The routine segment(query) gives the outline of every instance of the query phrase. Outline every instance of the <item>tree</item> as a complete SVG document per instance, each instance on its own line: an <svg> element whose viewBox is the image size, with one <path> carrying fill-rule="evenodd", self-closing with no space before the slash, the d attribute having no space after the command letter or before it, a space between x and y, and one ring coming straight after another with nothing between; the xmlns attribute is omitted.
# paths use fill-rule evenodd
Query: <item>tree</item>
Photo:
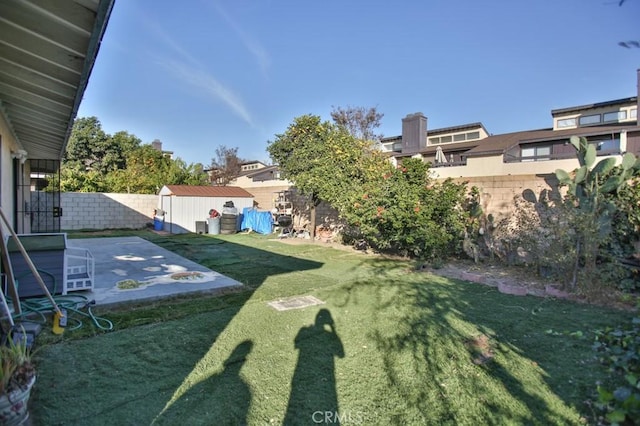
<svg viewBox="0 0 640 426"><path fill-rule="evenodd" d="M352 107L350 106L345 109L338 107L332 107L331 116L334 121L337 125L342 126L353 136L357 139L368 141L378 141L382 138L382 134L376 134L375 129L379 127L384 114L378 112L376 107L367 108L361 107Z"/></svg>
<svg viewBox="0 0 640 426"><path fill-rule="evenodd" d="M241 164L244 160L240 159L237 154L239 148L228 148L224 145L223 145L216 148L215 152L216 156L211 161L210 171L211 181L213 185L221 186L225 186L239 175L241 170Z"/></svg>
<svg viewBox="0 0 640 426"><path fill-rule="evenodd" d="M407 159L397 168L388 170L381 174L377 174L362 185L356 187L360 193L354 195L350 203L345 203L340 210L347 222L360 230L361 237L374 247L381 250L388 250L425 259L435 259L459 252L468 214L464 207L466 184L457 184L450 180L437 182L429 177L429 165L418 159Z"/></svg>
<svg viewBox="0 0 640 426"><path fill-rule="evenodd" d="M200 165L188 165L179 158L175 160L165 156L150 144L142 145L139 138L125 131L120 131L111 136L103 131L99 120L95 117L77 118L74 124L61 169L60 188L64 191L100 192L154 193L164 184L182 184L207 185L207 176ZM50 182L50 187L54 189L56 182Z"/></svg>
<svg viewBox="0 0 640 426"><path fill-rule="evenodd" d="M267 149L273 161L279 165L282 178L292 181L300 193L309 197L311 206L310 212L311 230L311 237L315 240L316 216L316 208L321 202L319 194L322 183L322 177L318 167L319 163L326 158L323 146L328 137L328 130L331 124L327 122L322 123L319 116L305 115L295 118L284 134L276 134L275 141L269 141Z"/></svg>
<svg viewBox="0 0 640 426"><path fill-rule="evenodd" d="M125 167L127 154L141 145L140 139L124 131L120 131L112 137L103 131L99 120L95 117L76 118L65 154L64 163L79 163L88 171L93 171L102 174Z"/></svg>
<svg viewBox="0 0 640 426"><path fill-rule="evenodd" d="M327 121L323 122L317 115L305 115L295 118L284 134L277 134L275 140L269 143L267 150L275 163L279 165L283 178L290 180L301 193L309 197L310 207L311 235L315 238L316 220L316 207L324 200L339 210L352 200L359 187L369 181L376 175L382 175L382 170L389 170L391 166L372 146L371 142L356 139L343 127Z"/></svg>

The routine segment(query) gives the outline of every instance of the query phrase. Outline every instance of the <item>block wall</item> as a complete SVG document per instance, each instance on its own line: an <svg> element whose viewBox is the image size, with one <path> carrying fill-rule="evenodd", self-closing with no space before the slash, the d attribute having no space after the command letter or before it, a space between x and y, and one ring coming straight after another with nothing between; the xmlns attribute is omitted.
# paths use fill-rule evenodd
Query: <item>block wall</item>
<svg viewBox="0 0 640 426"><path fill-rule="evenodd" d="M151 194L127 194L105 193L81 193L72 192L68 193L61 193L61 205L63 212L61 219L61 230L106 229L141 229L152 223L154 210L158 204L158 196Z"/></svg>

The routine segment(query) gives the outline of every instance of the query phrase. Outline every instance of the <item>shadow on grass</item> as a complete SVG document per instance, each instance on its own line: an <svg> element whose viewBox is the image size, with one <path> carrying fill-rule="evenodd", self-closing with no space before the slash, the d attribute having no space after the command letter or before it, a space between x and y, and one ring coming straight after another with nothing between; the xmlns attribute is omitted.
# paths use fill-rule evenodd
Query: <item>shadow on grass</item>
<svg viewBox="0 0 640 426"><path fill-rule="evenodd" d="M343 344L335 328L335 324L329 309L320 309L317 314L314 325L301 328L295 339L295 348L299 350L298 360L292 380L291 389L287 410L283 424L287 425L323 423L340 424L338 401L335 377L335 357L341 358L345 356Z"/></svg>
<svg viewBox="0 0 640 426"><path fill-rule="evenodd" d="M227 364L219 374L220 367L207 360L212 351L217 355L231 352L229 359L243 359L251 350L251 342L244 342L236 335L235 350L216 345L225 335L225 329L261 285L271 276L320 268L323 263L261 250L251 246L251 240L236 239L247 244L236 244L233 238L221 239L191 234L175 236L160 236L149 233L141 236L160 246L246 284L246 291L216 298L206 297L166 303L157 302L130 310L118 308L113 313L116 331L83 340L65 341L43 347L38 356L38 383L31 395L30 410L34 424L103 425L107 418L111 424L174 424L186 415L196 423L221 424L216 420L228 415L239 421L228 424L241 424L251 400L251 391L238 377L243 361ZM239 398L246 398L246 402L234 399L234 411L228 413L225 406L213 400L218 393L220 382L231 392L240 392ZM194 321L181 322L178 331L172 320L187 318ZM227 336L224 344L234 344ZM130 326L124 333L117 331Z"/></svg>
<svg viewBox="0 0 640 426"><path fill-rule="evenodd" d="M211 413L210 419L212 423L223 425L246 425L249 410L252 398L252 392L250 387L240 375L240 371L252 349L253 345L252 341L246 340L236 346L232 353L223 364L223 370L191 386L185 387L185 392L176 397L166 405L161 414L154 420L154 424L196 424L202 422L203 416L203 411ZM226 407L220 411L219 407Z"/></svg>
<svg viewBox="0 0 640 426"><path fill-rule="evenodd" d="M548 329L578 331L590 331L606 324L606 310L564 302L531 297L518 298L501 294L489 287L447 280L427 274L417 273L379 283L358 282L344 288L343 293L335 296L341 307L367 300L374 300L375 324L371 325L371 335L382 355L383 369L389 385L398 393L401 405L387 422L403 426L410 417L424 424L580 424L590 413L584 402L585 396L594 390L596 381L602 373L594 359L589 340L549 333Z"/></svg>

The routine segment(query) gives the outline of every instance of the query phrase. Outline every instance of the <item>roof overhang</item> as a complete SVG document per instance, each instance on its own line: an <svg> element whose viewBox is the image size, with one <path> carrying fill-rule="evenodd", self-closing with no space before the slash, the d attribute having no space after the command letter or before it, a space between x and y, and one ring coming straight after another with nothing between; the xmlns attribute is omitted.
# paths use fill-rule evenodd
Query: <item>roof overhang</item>
<svg viewBox="0 0 640 426"><path fill-rule="evenodd" d="M69 0L61 1L39 0L1 0L0 5L0 110L20 148L27 152L28 158L41 159L62 159L71 130L90 76L115 0Z"/></svg>

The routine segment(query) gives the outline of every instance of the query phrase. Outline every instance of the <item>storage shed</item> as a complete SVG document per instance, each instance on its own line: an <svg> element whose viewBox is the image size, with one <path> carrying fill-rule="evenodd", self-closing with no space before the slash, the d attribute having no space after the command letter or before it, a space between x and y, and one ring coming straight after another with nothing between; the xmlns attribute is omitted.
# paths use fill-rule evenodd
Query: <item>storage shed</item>
<svg viewBox="0 0 640 426"><path fill-rule="evenodd" d="M214 209L221 213L225 203L231 201L240 213L246 207L253 207L254 196L240 187L226 186L200 186L178 185L164 185L159 193L158 212L165 215L155 215L163 220L162 230L172 233L183 233L190 232L205 233L210 210ZM238 228L242 219L238 217Z"/></svg>

